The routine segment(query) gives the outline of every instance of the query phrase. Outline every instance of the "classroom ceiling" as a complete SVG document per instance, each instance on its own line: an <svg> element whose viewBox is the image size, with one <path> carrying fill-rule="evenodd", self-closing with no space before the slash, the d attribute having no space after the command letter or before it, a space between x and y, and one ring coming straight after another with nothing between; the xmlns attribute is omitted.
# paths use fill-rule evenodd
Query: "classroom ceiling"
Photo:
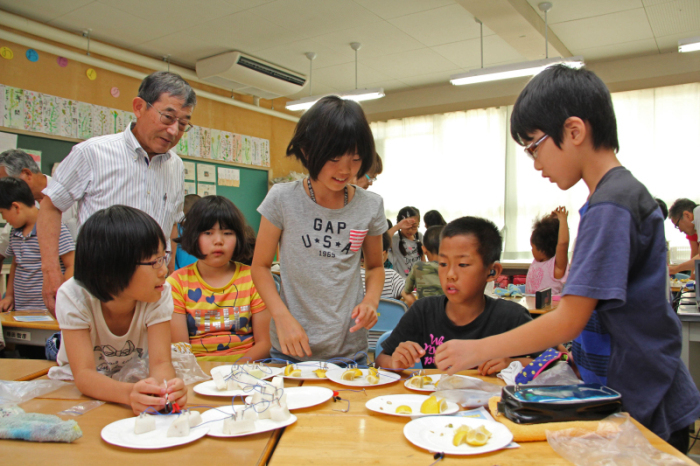
<svg viewBox="0 0 700 466"><path fill-rule="evenodd" d="M544 15L537 7L540 0L346 0L21 0L0 0L1 9L65 30L78 33L89 28L94 39L158 58L169 54L173 63L192 68L197 60L231 50L238 50L304 74L309 74L309 62L304 52L317 52L313 65L312 92L318 94L354 89L355 85L355 53L349 46L350 42L362 42L362 47L358 53L358 87L383 87L387 93L446 83L450 75L480 67L480 31L475 16L483 22L484 67L545 58ZM674 52L679 39L700 35L700 0L552 0L553 8L549 13L549 56L583 55L587 62ZM294 97L308 96L308 87Z"/></svg>

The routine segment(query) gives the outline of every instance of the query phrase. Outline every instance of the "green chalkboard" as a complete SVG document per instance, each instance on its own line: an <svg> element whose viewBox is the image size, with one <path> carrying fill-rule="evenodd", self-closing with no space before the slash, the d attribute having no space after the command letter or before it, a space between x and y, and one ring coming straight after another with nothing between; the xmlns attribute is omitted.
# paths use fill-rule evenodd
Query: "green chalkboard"
<svg viewBox="0 0 700 466"><path fill-rule="evenodd" d="M261 204L268 191L268 170L252 168L212 160L187 157L182 156L183 160L213 165L220 167L240 169L240 187L221 186L217 184L216 189L218 194L231 200L243 213L247 221L257 233L260 222L260 215L257 211L257 207ZM50 175L51 169L54 163L60 162L68 155L72 148L77 142L66 141L30 135L18 134L17 147L23 149L37 150L42 152L41 168L43 173Z"/></svg>

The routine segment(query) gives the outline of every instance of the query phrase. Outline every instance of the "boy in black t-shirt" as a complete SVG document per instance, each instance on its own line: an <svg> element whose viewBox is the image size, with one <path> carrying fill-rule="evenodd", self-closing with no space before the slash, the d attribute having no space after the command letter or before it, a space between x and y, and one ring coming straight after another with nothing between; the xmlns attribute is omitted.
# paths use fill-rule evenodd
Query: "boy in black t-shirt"
<svg viewBox="0 0 700 466"><path fill-rule="evenodd" d="M384 351L375 358L379 366L396 369L405 369L422 360L423 368L435 368L434 355L438 346L452 339L479 339L505 332L532 320L526 308L516 303L484 296L484 291L487 283L494 280L502 272L502 265L496 261L500 259L502 239L496 226L488 220L472 217L464 217L447 224L442 231L438 259L438 273L445 296L430 297L418 300L402 318L390 336L382 345ZM478 368L482 375L494 374L507 367L514 359L502 358L484 362ZM518 358L524 366L531 362L530 358Z"/></svg>

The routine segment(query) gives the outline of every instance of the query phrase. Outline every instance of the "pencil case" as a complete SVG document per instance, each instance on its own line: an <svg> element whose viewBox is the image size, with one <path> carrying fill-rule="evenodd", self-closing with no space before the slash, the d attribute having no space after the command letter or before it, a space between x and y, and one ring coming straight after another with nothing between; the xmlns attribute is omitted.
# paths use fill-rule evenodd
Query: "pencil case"
<svg viewBox="0 0 700 466"><path fill-rule="evenodd" d="M608 387L598 384L582 384L576 385L507 386L502 389L501 400L498 404L498 411L514 422L520 424L533 424L549 422L580 421L598 420L620 411L622 406L620 394Z"/></svg>

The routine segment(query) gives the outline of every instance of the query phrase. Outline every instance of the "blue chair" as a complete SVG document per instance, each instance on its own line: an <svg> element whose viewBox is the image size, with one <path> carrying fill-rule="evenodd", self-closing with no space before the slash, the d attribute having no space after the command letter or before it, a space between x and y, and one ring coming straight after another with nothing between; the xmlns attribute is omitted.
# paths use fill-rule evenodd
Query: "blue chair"
<svg viewBox="0 0 700 466"><path fill-rule="evenodd" d="M391 298L381 298L377 309L378 321L375 325L369 332L368 338L370 351L376 352L376 344L378 340L385 332L393 330L408 309L405 303Z"/></svg>
<svg viewBox="0 0 700 466"><path fill-rule="evenodd" d="M375 352L374 350L375 359L375 361L377 357L382 351L382 345L385 340L390 336L392 332L388 331L386 332L380 336L376 343ZM413 369L422 369L423 367L421 362L417 362L419 363L414 364Z"/></svg>

